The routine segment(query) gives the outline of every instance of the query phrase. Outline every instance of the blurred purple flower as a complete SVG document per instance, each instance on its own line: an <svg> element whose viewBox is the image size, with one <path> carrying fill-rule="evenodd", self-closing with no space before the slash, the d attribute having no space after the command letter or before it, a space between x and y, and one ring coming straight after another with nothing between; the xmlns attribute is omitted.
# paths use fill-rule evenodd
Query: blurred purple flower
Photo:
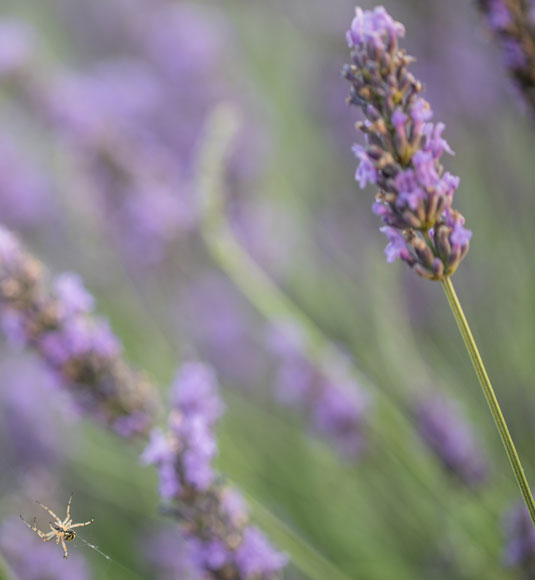
<svg viewBox="0 0 535 580"><path fill-rule="evenodd" d="M250 527L245 530L242 542L236 553L236 563L244 578L253 577L264 577L276 572L285 566L287 562L287 558L285 555L275 552L263 534L256 527Z"/></svg>
<svg viewBox="0 0 535 580"><path fill-rule="evenodd" d="M176 526L168 526L162 529L154 530L144 535L141 545L146 561L151 564L151 577L155 580L201 580L202 572L196 565L189 546L182 531Z"/></svg>
<svg viewBox="0 0 535 580"><path fill-rule="evenodd" d="M74 580L89 580L91 575L85 560L80 554L71 554L67 561L62 558L31 531L24 526L18 517L2 521L0 528L0 549L19 580Z"/></svg>
<svg viewBox="0 0 535 580"><path fill-rule="evenodd" d="M0 439L3 443L2 459L7 458L9 465L16 467L15 471L20 468L23 472L44 465L53 466L58 462L63 452L67 449L70 442L63 437L62 428L72 417L72 411L68 401L58 389L56 382L48 370L32 357L10 353L10 358L0 357L0 415L4 418L0 423Z"/></svg>
<svg viewBox="0 0 535 580"><path fill-rule="evenodd" d="M97 192L104 223L138 270L140 264L156 266L171 255L174 243L190 233L198 223L198 201L193 181L196 169L196 159L207 115L218 101L227 98L246 102L245 93L222 74L223 64L232 52L232 38L222 12L185 3L177 4L141 4L109 13L116 23L119 47L105 59L89 65L83 73L65 72L52 78L35 75L31 86L34 108L68 143L71 151L81 159L80 165L87 174L92 189ZM240 147L229 166L234 190L239 183L247 184L262 140L258 123L250 122L239 136Z"/></svg>
<svg viewBox="0 0 535 580"><path fill-rule="evenodd" d="M278 400L283 404L304 410L314 430L327 439L342 456L351 459L359 456L366 447L365 426L369 408L369 397L351 376L348 368L340 356L336 360L326 355L318 366L306 356L304 339L301 330L293 324L280 322L271 326L268 336L268 345L276 357L278 366L277 379Z"/></svg>
<svg viewBox="0 0 535 580"><path fill-rule="evenodd" d="M255 342L255 331L258 325L247 303L225 277L213 271L204 272L186 287L178 306L176 318L181 331L191 339L206 359L210 360L224 381L245 388L252 389L258 382L258 377L266 374L265 360Z"/></svg>
<svg viewBox="0 0 535 580"><path fill-rule="evenodd" d="M56 279L55 292L49 289L42 265L21 247L14 236L0 226L0 319L9 339L33 348L53 372L59 385L71 393L79 409L123 434L143 433L148 430L158 404L156 392L143 376L130 367L121 356L121 345L111 330L107 321L94 317L92 310L94 302L82 285L80 279L75 274L65 274Z"/></svg>
<svg viewBox="0 0 535 580"><path fill-rule="evenodd" d="M29 228L37 226L47 222L52 214L53 202L51 193L48 188L48 181L26 157L22 150L4 138L0 142L0 223L16 229Z"/></svg>
<svg viewBox="0 0 535 580"><path fill-rule="evenodd" d="M213 371L208 367L198 362L190 362L183 365L179 371L173 384L171 396L173 411L169 418L169 431L166 436L159 428L152 431L150 444L142 454L142 461L146 464L156 464L160 470L167 498L180 493L185 488L191 486L200 491L206 491L214 481L212 462L217 452L217 447L212 429L214 424L223 412L223 407L217 393L217 385ZM169 490L176 490L173 494L169 495ZM180 463L179 469L176 461Z"/></svg>
<svg viewBox="0 0 535 580"><path fill-rule="evenodd" d="M519 503L509 510L505 516L503 525L506 545L505 545L503 558L507 567L516 568L519 572L521 577L527 580L533 580L535 577L535 529L529 513L525 505Z"/></svg>
<svg viewBox="0 0 535 580"><path fill-rule="evenodd" d="M245 503L237 491L223 484L211 464L218 449L213 431L215 423L224 409L218 397L216 380L212 370L199 362L188 362L181 367L173 384L171 397L172 405L166 433L159 429L153 430L150 442L140 458L143 463L156 465L160 480L160 493L165 500L171 500L170 513L176 513L183 522L183 531L188 553L195 568L210 576L225 578L229 580L273 580L279 577L278 572L286 563L286 557L274 551L265 538L255 529L248 526L248 513Z"/></svg>
<svg viewBox="0 0 535 580"><path fill-rule="evenodd" d="M33 50L33 37L32 30L21 21L15 20L4 20L0 22L0 79L5 80L5 78L18 73L23 70L30 60Z"/></svg>
<svg viewBox="0 0 535 580"><path fill-rule="evenodd" d="M489 468L484 450L476 440L470 426L463 416L456 402L442 395L428 395L417 399L414 406L418 431L423 441L433 452L446 470L458 479L462 483L470 487L475 487L488 482Z"/></svg>
<svg viewBox="0 0 535 580"><path fill-rule="evenodd" d="M487 19L490 27L501 48L505 65L515 85L517 93L530 111L535 116L535 13L532 2L528 0L478 0L478 6Z"/></svg>

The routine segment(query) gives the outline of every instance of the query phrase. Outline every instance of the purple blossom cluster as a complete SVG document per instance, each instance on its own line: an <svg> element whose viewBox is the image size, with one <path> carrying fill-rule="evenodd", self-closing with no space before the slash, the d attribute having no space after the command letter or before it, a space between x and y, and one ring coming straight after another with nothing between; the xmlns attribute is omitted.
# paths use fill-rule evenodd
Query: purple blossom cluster
<svg viewBox="0 0 535 580"><path fill-rule="evenodd" d="M451 474L461 483L470 487L475 487L483 484L488 480L489 470L486 456L484 451L476 440L470 426L465 419L455 401L444 396L435 394L423 397L416 401L414 409L418 431L423 441L431 450L446 470Z"/></svg>
<svg viewBox="0 0 535 580"><path fill-rule="evenodd" d="M50 545L45 543L30 530L22 525L18 517L3 521L0 527L0 551L19 580L48 580L52 579L59 580L90 580L91 576L85 559L80 554L71 554L68 560L57 557L57 553L50 549Z"/></svg>
<svg viewBox="0 0 535 580"><path fill-rule="evenodd" d="M479 9L485 14L489 25L500 45L505 65L513 81L519 95L533 116L535 113L535 3L531 0L478 0Z"/></svg>
<svg viewBox="0 0 535 580"><path fill-rule="evenodd" d="M220 481L212 465L217 449L214 433L214 425L224 410L218 395L215 375L210 368L198 362L188 362L183 365L178 373L172 388L171 399L172 407L166 432L156 428L152 431L150 443L142 454L142 462L156 465L159 475L161 497L171 503L182 522L185 548L197 570L214 578L233 580L271 580L279 577L278 573L286 564L286 557L274 550L261 532L249 524L249 517L246 505L238 492Z"/></svg>
<svg viewBox="0 0 535 580"><path fill-rule="evenodd" d="M157 407L156 393L145 377L130 367L121 356L121 346L106 320L94 315L94 298L86 291L77 275L69 273L58 276L50 290L43 266L21 247L14 235L0 226L0 326L11 345L32 347L52 371L58 383L72 394L79 409L126 437L148 431Z"/></svg>
<svg viewBox="0 0 535 580"><path fill-rule="evenodd" d="M535 530L529 513L525 505L520 503L515 506L505 515L503 528L504 528L506 543L504 551L504 562L508 567L515 568L520 572L520 577L526 580L533 580L535 577Z"/></svg>
<svg viewBox="0 0 535 580"><path fill-rule="evenodd" d="M172 253L176 243L194 230L199 218L199 204L194 183L197 153L207 115L219 100L236 98L236 91L222 75L230 37L223 16L217 12L186 3L154 2L143 0L135 5L115 9L110 14L113 23L115 47L104 58L91 62L81 72L65 71L54 74L40 75L37 67L18 84L23 100L35 115L68 144L70 153L79 159L79 166L93 192L111 236L137 264L158 264ZM251 122L247 134L243 133L230 169L234 187L247 180L256 171L253 160L262 136Z"/></svg>
<svg viewBox="0 0 535 580"><path fill-rule="evenodd" d="M318 364L307 356L304 338L301 330L293 324L280 322L271 327L268 340L270 349L278 359L277 396L279 401L287 406L304 410L313 430L320 435L325 437L341 456L350 459L358 457L366 448L366 419L369 408L369 397L351 376L348 368L340 359L327 356Z"/></svg>
<svg viewBox="0 0 535 580"><path fill-rule="evenodd" d="M420 96L422 85L407 69L412 60L398 45L398 39L406 33L403 25L393 20L382 6L370 11L364 11L358 8L347 37L351 52L352 63L344 66L343 75L352 84L348 103L360 107L366 119L356 125L365 134L366 146L354 145L354 152L360 163L356 172L356 179L362 189L368 182L379 187L373 210L385 224L380 230L388 237L389 243L385 251L389 263L399 258L425 278L439 280L452 274L468 250L471 232L464 228L465 217L452 208L453 195L459 184L459 178L443 170L440 159L444 152L454 153L441 135L446 125L430 123L433 113L428 102Z"/></svg>

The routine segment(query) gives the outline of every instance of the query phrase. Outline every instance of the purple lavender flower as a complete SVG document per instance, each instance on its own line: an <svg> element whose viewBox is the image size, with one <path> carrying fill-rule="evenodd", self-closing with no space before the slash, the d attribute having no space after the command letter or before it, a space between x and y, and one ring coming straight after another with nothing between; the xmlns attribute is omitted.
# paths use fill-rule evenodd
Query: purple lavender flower
<svg viewBox="0 0 535 580"><path fill-rule="evenodd" d="M157 429L153 430L150 442L141 457L143 463L156 465L160 480L160 492L163 498L171 502L171 514L176 505L176 513L183 522L183 537L194 568L212 577L233 580L273 580L279 577L278 573L286 563L286 557L276 552L260 532L249 526L248 512L245 503L237 491L222 483L211 464L217 452L213 428L223 409L217 393L217 386L213 370L198 362L188 362L180 369L174 382L171 395L172 409L169 416L167 433Z"/></svg>
<svg viewBox="0 0 535 580"><path fill-rule="evenodd" d="M34 227L46 222L52 216L52 198L46 178L23 156L23 150L18 148L12 143L2 139L0 143L0 208L1 222L5 225L18 229ZM0 25L0 38L2 33ZM2 57L0 53L0 62Z"/></svg>
<svg viewBox="0 0 535 580"><path fill-rule="evenodd" d="M0 527L0 549L19 580L48 580L52 578L56 580L89 580L91 576L84 558L79 554L71 554L68 560L57 557L56 553L30 530L23 526L18 517L3 521Z"/></svg>
<svg viewBox="0 0 535 580"><path fill-rule="evenodd" d="M146 560L151 564L151 577L158 580L175 580L179 578L183 580L201 580L202 572L195 564L194 557L183 534L177 527L167 526L166 528L153 530L145 534L140 544Z"/></svg>
<svg viewBox="0 0 535 580"><path fill-rule="evenodd" d="M278 323L271 327L268 338L269 346L278 359L279 366L277 379L278 399L283 404L305 410L313 429L327 439L342 456L351 459L358 457L366 447L365 427L369 403L368 396L350 375L348 368L343 363L343 359L325 356L319 365L311 361L306 355L304 341L301 331L295 325L287 323Z"/></svg>
<svg viewBox="0 0 535 580"><path fill-rule="evenodd" d="M220 376L227 382L248 389L253 388L257 381L257 376L265 376L266 368L264 357L254 342L253 333L255 322L242 298L228 280L219 273L208 271L199 276L185 289L179 305L177 319L184 332L193 339L197 347L204 357L212 362L217 369Z"/></svg>
<svg viewBox="0 0 535 580"><path fill-rule="evenodd" d="M61 428L67 421L71 414L71 408L63 394L58 390L56 382L46 367L33 357L10 353L10 358L0 357L0 414L3 418L0 422L0 439L2 452L0 453L4 469L9 465L18 467L25 473L43 466L53 466L58 463L63 452L68 446L69 441L62 437Z"/></svg>
<svg viewBox="0 0 535 580"><path fill-rule="evenodd" d="M463 228L464 218L451 207L454 191L458 185L458 179L448 173L443 174L440 158L444 152L454 153L441 135L444 123L431 124L432 112L429 103L420 96L422 86L407 69L412 59L398 48L398 41L405 33L404 25L393 20L382 6L370 11L362 11L359 7L346 38L351 49L352 64L344 66L343 74L351 84L349 103L360 107L366 119L356 125L366 135L366 146L355 145L354 150L359 162L356 178L362 188L368 183L377 185L379 189L373 209L386 225L381 229L390 239L385 252L389 262L398 258L405 262L423 277L439 280L452 274L468 250L469 233Z"/></svg>
<svg viewBox="0 0 535 580"><path fill-rule="evenodd" d="M505 516L503 525L506 543L503 558L506 566L518 569L523 579L530 580L535 579L535 531L528 510L524 504L517 504Z"/></svg>
<svg viewBox="0 0 535 580"><path fill-rule="evenodd" d="M218 101L238 93L221 75L222 64L228 51L225 19L217 12L186 4L177 5L141 3L133 16L128 9L109 12L115 25L118 50L79 74L65 72L51 78L34 74L31 87L22 87L24 92L32 94L32 99L27 99L34 112L68 142L71 152L82 160L80 167L87 173L88 183L95 192L106 225L110 225L110 233L139 270L139 264L157 266L172 254L175 244L191 233L199 222L199 202L193 182L198 148L207 115ZM260 131L254 130L255 138L250 140L251 128L239 136L244 145L231 163L233 186L246 182L251 173Z"/></svg>
<svg viewBox="0 0 535 580"><path fill-rule="evenodd" d="M33 36L30 28L20 21L12 20L0 21L0 79L5 79L17 74L26 67L32 55Z"/></svg>
<svg viewBox="0 0 535 580"><path fill-rule="evenodd" d="M236 562L244 577L266 577L270 574L275 573L286 565L286 556L275 552L263 534L257 528L250 526L245 530L242 542L236 553Z"/></svg>
<svg viewBox="0 0 535 580"><path fill-rule="evenodd" d="M132 369L121 356L121 346L105 320L94 317L92 310L94 301L83 287L79 278L73 274L64 274L55 281L55 292L48 289L42 265L23 249L12 234L0 227L0 322L10 341L31 347L39 354L56 376L58 384L71 392L79 408L124 435L147 432L157 407L157 393L144 377Z"/></svg>
<svg viewBox="0 0 535 580"><path fill-rule="evenodd" d="M428 395L415 402L415 412L418 431L425 444L430 448L447 471L451 473L459 481L467 486L474 487L487 482L489 469L484 451L476 441L469 425L463 417L456 402L441 395Z"/></svg>
<svg viewBox="0 0 535 580"><path fill-rule="evenodd" d="M478 6L486 17L490 27L501 47L505 65L514 83L518 93L533 115L535 115L535 15L532 2L528 0L478 0Z"/></svg>

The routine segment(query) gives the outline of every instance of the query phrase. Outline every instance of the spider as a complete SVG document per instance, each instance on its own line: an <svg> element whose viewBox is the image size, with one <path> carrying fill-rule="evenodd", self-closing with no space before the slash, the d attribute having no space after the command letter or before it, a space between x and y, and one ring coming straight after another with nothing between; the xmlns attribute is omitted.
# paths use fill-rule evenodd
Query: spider
<svg viewBox="0 0 535 580"><path fill-rule="evenodd" d="M94 522L94 518L84 523L72 524L72 520L70 516L70 510L72 498L72 493L67 503L66 514L66 518L62 520L49 508L38 501L35 501L55 519L54 523L48 522L52 531L45 533L37 528L36 517L33 518L33 524L28 523L20 514L20 517L25 524L41 538L44 542L48 542L55 538L57 546L61 542L64 553L64 558L68 559L68 553L65 541L71 541L75 539L76 533L73 528L86 526Z"/></svg>

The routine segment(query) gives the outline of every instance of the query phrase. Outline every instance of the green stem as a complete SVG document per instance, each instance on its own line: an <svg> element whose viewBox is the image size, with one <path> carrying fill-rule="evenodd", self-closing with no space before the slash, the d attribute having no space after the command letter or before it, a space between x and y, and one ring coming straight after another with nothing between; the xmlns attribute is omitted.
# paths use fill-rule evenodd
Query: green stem
<svg viewBox="0 0 535 580"><path fill-rule="evenodd" d="M523 468L500 407L467 321L450 278L444 278L442 282L443 288L463 338L476 373L504 445L516 479L534 525L535 527L535 501L529 487Z"/></svg>

